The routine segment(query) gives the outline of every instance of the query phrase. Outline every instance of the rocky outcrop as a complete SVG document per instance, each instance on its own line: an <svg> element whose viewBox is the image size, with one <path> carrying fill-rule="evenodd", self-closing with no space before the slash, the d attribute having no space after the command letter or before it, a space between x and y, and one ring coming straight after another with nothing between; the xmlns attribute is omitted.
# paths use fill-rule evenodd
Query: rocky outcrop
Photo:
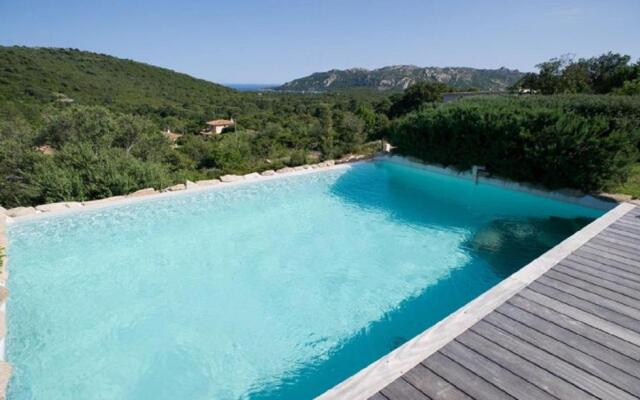
<svg viewBox="0 0 640 400"><path fill-rule="evenodd" d="M13 208L6 211L6 215L10 217L20 217L29 215L34 214L36 213L36 209L33 207L15 207L17 208Z"/></svg>
<svg viewBox="0 0 640 400"><path fill-rule="evenodd" d="M261 175L259 173L255 172L253 173L252 173L244 175L244 179L247 180L251 180L260 178Z"/></svg>
<svg viewBox="0 0 640 400"><path fill-rule="evenodd" d="M78 208L83 206L83 204L79 202L59 202L57 203L53 203L41 205L35 207L37 211L44 212L51 212L60 211L68 209Z"/></svg>
<svg viewBox="0 0 640 400"><path fill-rule="evenodd" d="M112 196L114 197L110 197L101 199L87 201L83 202L83 205L86 206L98 205L101 204L108 203L120 200L125 198L125 196Z"/></svg>
<svg viewBox="0 0 640 400"><path fill-rule="evenodd" d="M220 179L221 181L226 183L239 181L244 179L244 177L243 176L233 175L224 175L220 177Z"/></svg>
<svg viewBox="0 0 640 400"><path fill-rule="evenodd" d="M211 186L216 185L221 183L222 182L218 179L211 179L209 180L200 180L196 182L198 186Z"/></svg>
<svg viewBox="0 0 640 400"><path fill-rule="evenodd" d="M276 171L277 173L281 174L293 172L293 168L289 167L283 167L285 168L281 168Z"/></svg>
<svg viewBox="0 0 640 400"><path fill-rule="evenodd" d="M7 386L11 377L12 369L10 364L6 362L0 362L0 399L4 400Z"/></svg>
<svg viewBox="0 0 640 400"><path fill-rule="evenodd" d="M185 185L186 189L193 189L198 187L198 184L189 180L186 180Z"/></svg>
<svg viewBox="0 0 640 400"><path fill-rule="evenodd" d="M168 192L179 191L187 189L185 184L177 184L172 186L171 186L164 189L163 191Z"/></svg>
<svg viewBox="0 0 640 400"><path fill-rule="evenodd" d="M279 90L301 92L319 92L343 90L357 88L368 88L382 91L391 90L403 90L420 81L440 82L452 87L461 89L473 87L483 91L505 91L522 77L523 73L505 68L493 69L477 69L465 67L421 67L410 65L396 65L373 70L358 68L343 70L336 69L324 72L320 72L288 82L276 89Z"/></svg>
<svg viewBox="0 0 640 400"><path fill-rule="evenodd" d="M157 193L155 189L153 188L146 188L134 192L128 195L128 197L139 197L151 195Z"/></svg>
<svg viewBox="0 0 640 400"><path fill-rule="evenodd" d="M7 210L1 206L0 207L0 215L5 215Z"/></svg>
<svg viewBox="0 0 640 400"><path fill-rule="evenodd" d="M260 173L262 174L259 175L266 176L271 176L275 175L275 171L273 170L266 170Z"/></svg>

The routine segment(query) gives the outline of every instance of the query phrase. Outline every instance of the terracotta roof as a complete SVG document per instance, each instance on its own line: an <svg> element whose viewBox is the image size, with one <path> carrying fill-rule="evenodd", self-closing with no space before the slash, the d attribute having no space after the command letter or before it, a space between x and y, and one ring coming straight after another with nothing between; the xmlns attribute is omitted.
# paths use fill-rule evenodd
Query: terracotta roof
<svg viewBox="0 0 640 400"><path fill-rule="evenodd" d="M208 120L207 125L214 126L220 126L233 125L235 122L232 120L218 119L216 120L209 121Z"/></svg>

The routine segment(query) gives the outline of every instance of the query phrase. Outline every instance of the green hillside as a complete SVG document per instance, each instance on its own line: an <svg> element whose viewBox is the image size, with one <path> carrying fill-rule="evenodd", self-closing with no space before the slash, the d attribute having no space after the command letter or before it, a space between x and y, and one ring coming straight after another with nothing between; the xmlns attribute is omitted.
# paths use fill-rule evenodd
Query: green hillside
<svg viewBox="0 0 640 400"><path fill-rule="evenodd" d="M28 105L70 102L77 104L95 104L108 105L126 111L143 111L150 108L160 110L165 109L169 113L202 113L213 105L220 105L221 98L229 96L233 93L231 89L169 70L129 60L120 59L106 55L70 49L33 48L18 47L0 47L0 101L7 103L20 103Z"/></svg>

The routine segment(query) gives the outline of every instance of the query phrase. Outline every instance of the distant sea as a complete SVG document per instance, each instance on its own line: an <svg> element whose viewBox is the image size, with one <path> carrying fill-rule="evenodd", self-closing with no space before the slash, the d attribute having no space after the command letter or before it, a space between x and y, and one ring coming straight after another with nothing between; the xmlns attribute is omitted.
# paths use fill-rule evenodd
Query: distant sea
<svg viewBox="0 0 640 400"><path fill-rule="evenodd" d="M254 91L264 91L273 89L281 85L276 84L270 84L248 83L226 83L225 86L232 88L236 90L245 92Z"/></svg>

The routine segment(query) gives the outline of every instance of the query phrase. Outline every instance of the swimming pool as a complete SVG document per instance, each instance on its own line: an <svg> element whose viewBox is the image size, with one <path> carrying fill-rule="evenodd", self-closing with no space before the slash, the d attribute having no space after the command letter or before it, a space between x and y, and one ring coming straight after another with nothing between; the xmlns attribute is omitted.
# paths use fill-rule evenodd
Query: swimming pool
<svg viewBox="0 0 640 400"><path fill-rule="evenodd" d="M14 368L8 399L236 399L308 398L322 393L456 310L604 212L602 211L443 175L387 161L379 161L346 168L210 190L15 223L9 226L11 273L9 284L7 358Z"/></svg>

